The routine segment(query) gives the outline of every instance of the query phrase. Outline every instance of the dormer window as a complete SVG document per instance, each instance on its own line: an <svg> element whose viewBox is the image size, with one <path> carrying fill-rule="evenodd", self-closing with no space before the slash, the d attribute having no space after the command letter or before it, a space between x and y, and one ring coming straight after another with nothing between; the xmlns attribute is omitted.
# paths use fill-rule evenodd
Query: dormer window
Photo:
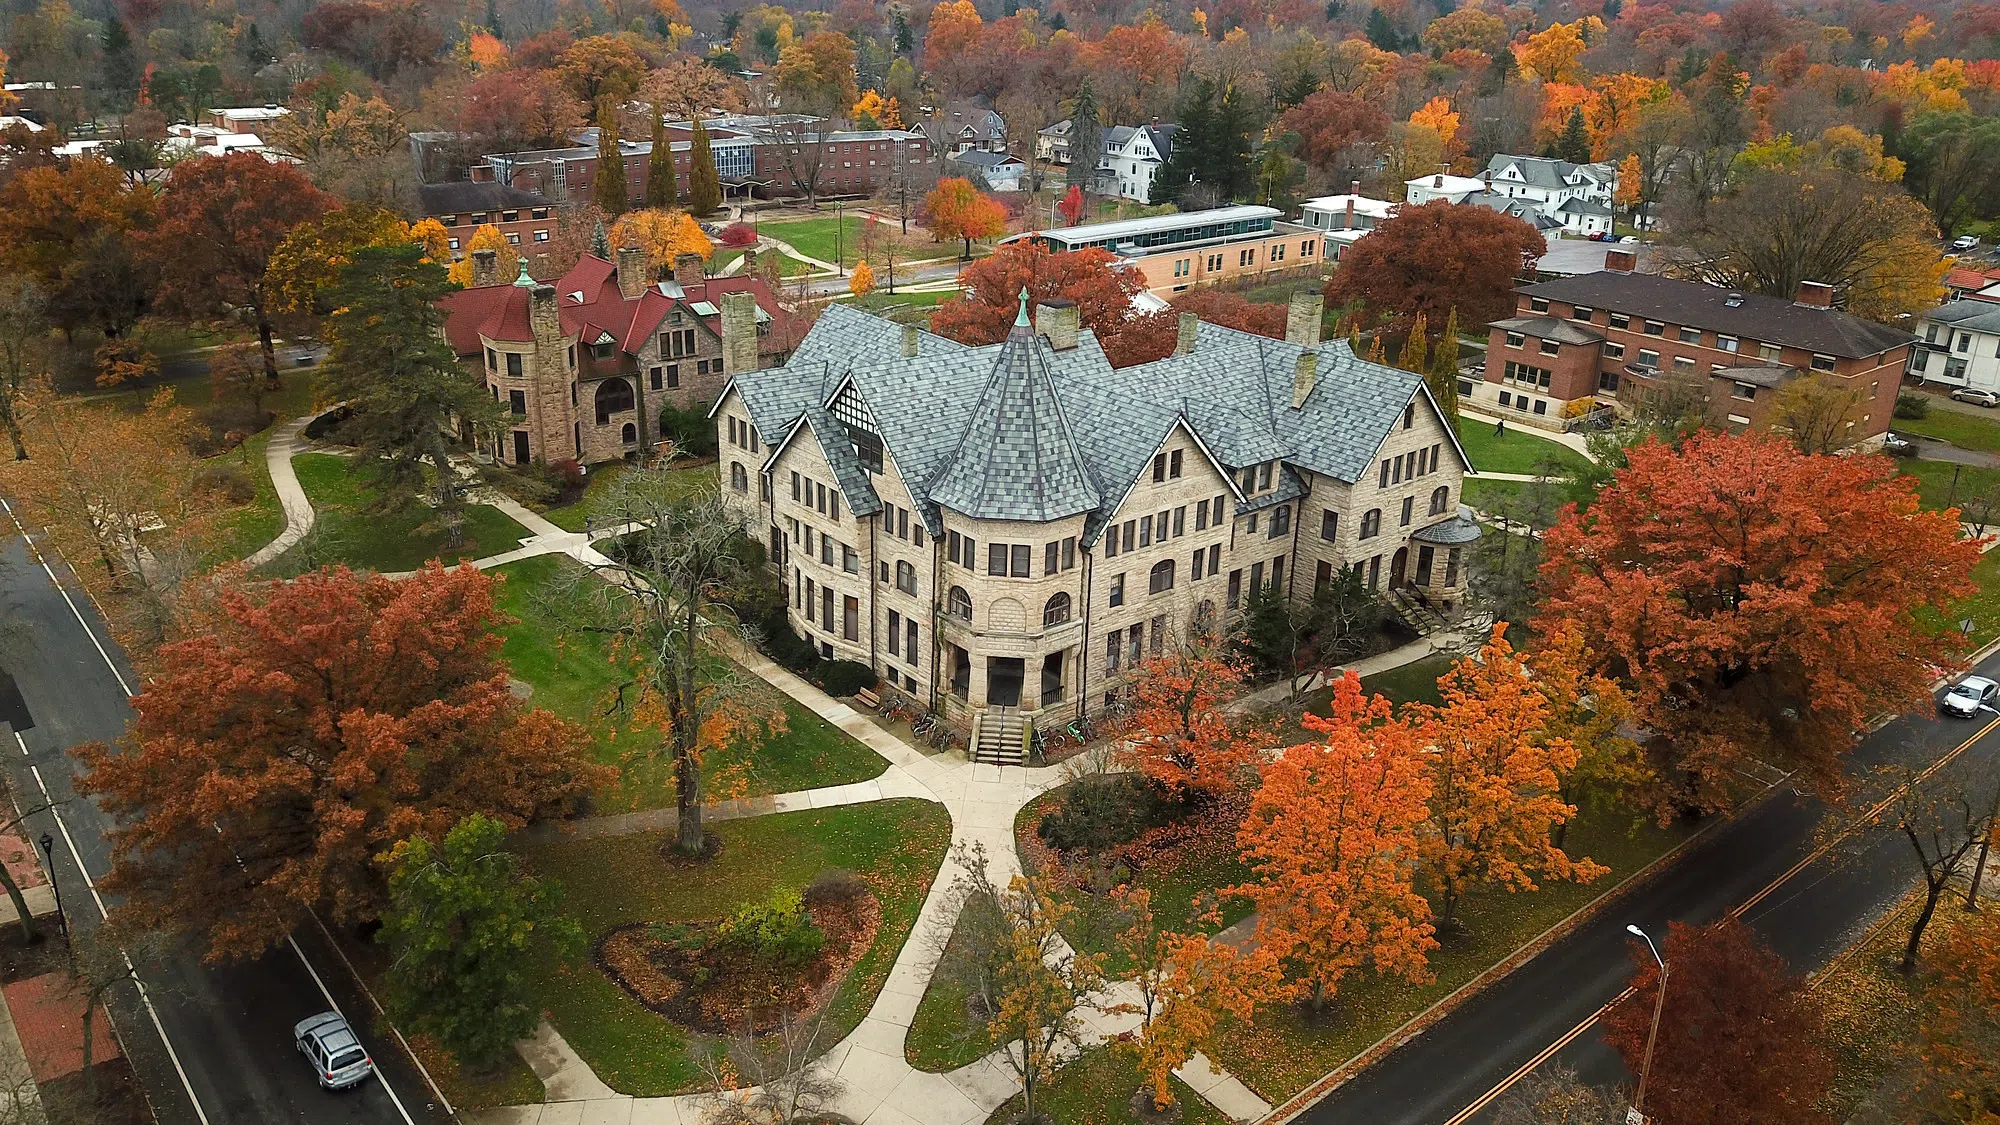
<svg viewBox="0 0 2000 1125"><path fill-rule="evenodd" d="M591 346L593 359L602 360L610 359L614 351L614 345L610 343L598 343Z"/></svg>

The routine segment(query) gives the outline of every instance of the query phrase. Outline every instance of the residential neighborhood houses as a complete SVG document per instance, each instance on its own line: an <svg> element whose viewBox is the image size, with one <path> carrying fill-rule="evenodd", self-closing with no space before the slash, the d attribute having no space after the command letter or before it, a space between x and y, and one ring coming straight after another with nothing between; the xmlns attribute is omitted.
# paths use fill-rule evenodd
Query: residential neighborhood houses
<svg viewBox="0 0 2000 1125"><path fill-rule="evenodd" d="M887 3L427 6L401 0L97 5L17 0L0 35L0 659L0 1125L760 1123L890 1125L1967 1123L2000 1112L2000 881L1987 871L2000 803L2000 25L1981 4L1298 5Z"/></svg>

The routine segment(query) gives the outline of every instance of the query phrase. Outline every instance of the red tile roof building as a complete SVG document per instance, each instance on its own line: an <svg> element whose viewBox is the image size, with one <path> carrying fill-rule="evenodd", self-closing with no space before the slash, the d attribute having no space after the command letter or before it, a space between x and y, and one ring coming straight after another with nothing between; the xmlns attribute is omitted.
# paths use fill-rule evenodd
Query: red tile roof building
<svg viewBox="0 0 2000 1125"><path fill-rule="evenodd" d="M489 251L474 254L474 286L443 297L446 336L454 350L499 402L510 406L516 423L497 438L479 437L480 452L507 463L608 462L632 457L658 443L661 406L707 409L731 375L783 363L802 328L760 278L703 276L699 258L685 254L663 281L642 250L628 247L618 251L616 264L590 254L554 283L538 283L525 272L513 282L501 282Z"/></svg>

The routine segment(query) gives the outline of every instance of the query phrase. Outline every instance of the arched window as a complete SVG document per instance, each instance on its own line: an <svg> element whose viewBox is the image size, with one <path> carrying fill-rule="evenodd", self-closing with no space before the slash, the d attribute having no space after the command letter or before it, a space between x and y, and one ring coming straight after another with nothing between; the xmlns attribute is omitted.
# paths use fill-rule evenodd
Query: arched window
<svg viewBox="0 0 2000 1125"><path fill-rule="evenodd" d="M627 423L622 427L621 436L622 443L635 443L637 439L637 435L636 426L631 423Z"/></svg>
<svg viewBox="0 0 2000 1125"><path fill-rule="evenodd" d="M748 478L744 466L739 463L732 462L730 467L731 483L732 489L739 492L747 492Z"/></svg>
<svg viewBox="0 0 2000 1125"><path fill-rule="evenodd" d="M970 622L972 618L972 604L970 596L962 586L953 586L949 592L948 597L948 613L965 621Z"/></svg>
<svg viewBox="0 0 2000 1125"><path fill-rule="evenodd" d="M1431 495L1429 506L1429 514L1434 515L1444 514L1448 507L1450 491L1448 486L1438 486Z"/></svg>
<svg viewBox="0 0 2000 1125"><path fill-rule="evenodd" d="M1043 618L1044 627L1050 627L1064 623L1070 620L1072 612L1072 601L1068 592L1058 592L1045 603Z"/></svg>
<svg viewBox="0 0 2000 1125"><path fill-rule="evenodd" d="M906 561L898 560L895 565L895 582L898 589L905 593L914 595L917 591L917 574L913 565Z"/></svg>
<svg viewBox="0 0 2000 1125"><path fill-rule="evenodd" d="M602 425L608 424L612 415L634 409L635 399L632 385L624 378L613 378L601 382L596 389L594 398L597 424Z"/></svg>
<svg viewBox="0 0 2000 1125"><path fill-rule="evenodd" d="M1151 569L1149 577L1149 593L1156 594L1171 590L1174 585L1174 564L1172 560L1162 560Z"/></svg>
<svg viewBox="0 0 2000 1125"><path fill-rule="evenodd" d="M1371 509L1363 515L1359 530L1359 538L1365 540L1373 537L1379 534L1381 524L1382 514L1380 509Z"/></svg>

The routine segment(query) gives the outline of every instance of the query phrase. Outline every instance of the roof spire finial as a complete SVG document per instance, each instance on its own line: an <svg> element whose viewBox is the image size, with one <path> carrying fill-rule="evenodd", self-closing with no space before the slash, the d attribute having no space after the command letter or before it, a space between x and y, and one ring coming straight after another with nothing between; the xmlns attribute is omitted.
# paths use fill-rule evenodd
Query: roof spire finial
<svg viewBox="0 0 2000 1125"><path fill-rule="evenodd" d="M536 283L530 273L527 259L524 255L519 261L519 273L516 280L512 284L517 287L533 288Z"/></svg>
<svg viewBox="0 0 2000 1125"><path fill-rule="evenodd" d="M1020 290L1018 295L1019 307L1014 324L1018 327L1026 327L1030 325L1030 321L1028 309L1029 293L1025 285Z"/></svg>

